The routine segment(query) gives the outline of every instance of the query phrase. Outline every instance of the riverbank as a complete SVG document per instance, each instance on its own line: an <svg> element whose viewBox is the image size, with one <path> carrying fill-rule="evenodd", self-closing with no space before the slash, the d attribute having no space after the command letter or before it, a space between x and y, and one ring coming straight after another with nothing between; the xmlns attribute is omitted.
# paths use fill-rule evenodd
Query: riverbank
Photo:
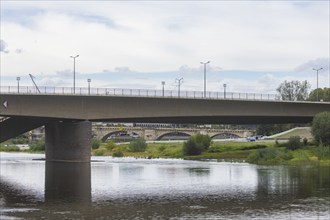
<svg viewBox="0 0 330 220"><path fill-rule="evenodd" d="M330 165L330 160L329 147L318 147L312 144L308 144L296 150L289 150L285 147L285 143L267 142L214 142L208 150L199 155L189 156L183 154L183 142L173 143L148 143L145 151L141 152L131 152L129 149L129 144L125 144L117 145L113 143L102 144L98 149L94 149L91 153L95 156L133 157L152 158L179 158L191 160L202 160L215 159L219 161L232 161L247 162L255 164L263 164L274 165L278 164L297 165Z"/></svg>
<svg viewBox="0 0 330 220"><path fill-rule="evenodd" d="M208 150L199 155L189 156L183 154L183 142L155 143L148 143L146 149L142 152L132 152L129 148L129 144L116 144L112 142L104 143L100 144L97 149L92 149L92 155L95 156L131 157L142 158L177 158L189 160L205 160L214 159L220 161L229 161L246 162L254 164L275 165L283 164L288 165L323 165L330 166L330 153L329 147L318 147L311 144L307 144L296 150L288 150L286 147L286 143L270 142L261 142L213 142ZM44 152L39 150L23 149L13 146L0 146L0 151L37 153Z"/></svg>

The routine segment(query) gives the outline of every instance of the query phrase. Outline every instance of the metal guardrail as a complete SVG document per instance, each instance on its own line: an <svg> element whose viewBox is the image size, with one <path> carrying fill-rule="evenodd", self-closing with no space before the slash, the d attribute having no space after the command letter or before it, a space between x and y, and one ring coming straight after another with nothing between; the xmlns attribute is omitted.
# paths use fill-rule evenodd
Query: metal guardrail
<svg viewBox="0 0 330 220"><path fill-rule="evenodd" d="M35 94L74 95L92 95L115 96L123 96L146 97L155 97L178 98L187 98L204 99L202 98L211 99L224 99L247 100L280 100L280 97L274 94L247 93L220 92L206 92L206 97L204 97L204 93L201 91L185 91L163 90L136 89L109 88L96 88L76 87L74 92L73 87L39 87L40 93L35 87L27 86L0 86L0 93L5 94Z"/></svg>

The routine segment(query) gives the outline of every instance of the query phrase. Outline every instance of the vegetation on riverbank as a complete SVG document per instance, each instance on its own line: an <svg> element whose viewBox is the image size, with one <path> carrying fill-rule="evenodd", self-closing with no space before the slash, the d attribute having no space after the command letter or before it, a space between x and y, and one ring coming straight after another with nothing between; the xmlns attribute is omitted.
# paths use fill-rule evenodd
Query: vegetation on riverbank
<svg viewBox="0 0 330 220"><path fill-rule="evenodd" d="M194 160L199 160L216 159L220 161L244 161L249 163L275 165L276 164L301 165L305 164L318 165L330 165L330 152L328 147L320 146L316 146L312 142L304 145L302 141L299 149L290 150L289 143L263 142L213 142L207 150L198 155L185 155L184 150L184 143L148 143L144 152L133 152L129 150L129 144L123 144L117 145L112 142L109 142L105 144L101 144L99 148L93 150L93 155L98 156L131 157L154 158L180 158Z"/></svg>

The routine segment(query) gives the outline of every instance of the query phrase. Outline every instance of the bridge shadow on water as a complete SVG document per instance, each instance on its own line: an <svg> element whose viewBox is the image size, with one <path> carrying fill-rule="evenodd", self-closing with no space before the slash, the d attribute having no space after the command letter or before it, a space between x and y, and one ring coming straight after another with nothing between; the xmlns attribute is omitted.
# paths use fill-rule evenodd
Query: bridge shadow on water
<svg viewBox="0 0 330 220"><path fill-rule="evenodd" d="M45 203L68 202L72 203L87 204L91 204L91 163L81 163L59 162L45 162Z"/></svg>

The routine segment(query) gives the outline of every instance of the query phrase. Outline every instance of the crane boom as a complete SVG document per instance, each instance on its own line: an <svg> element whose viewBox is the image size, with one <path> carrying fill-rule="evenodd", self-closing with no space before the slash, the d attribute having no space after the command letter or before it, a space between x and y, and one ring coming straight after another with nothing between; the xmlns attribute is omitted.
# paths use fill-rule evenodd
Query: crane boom
<svg viewBox="0 0 330 220"><path fill-rule="evenodd" d="M30 77L36 88L39 93L41 93L38 87L33 78L35 77L31 74L29 74Z"/></svg>

